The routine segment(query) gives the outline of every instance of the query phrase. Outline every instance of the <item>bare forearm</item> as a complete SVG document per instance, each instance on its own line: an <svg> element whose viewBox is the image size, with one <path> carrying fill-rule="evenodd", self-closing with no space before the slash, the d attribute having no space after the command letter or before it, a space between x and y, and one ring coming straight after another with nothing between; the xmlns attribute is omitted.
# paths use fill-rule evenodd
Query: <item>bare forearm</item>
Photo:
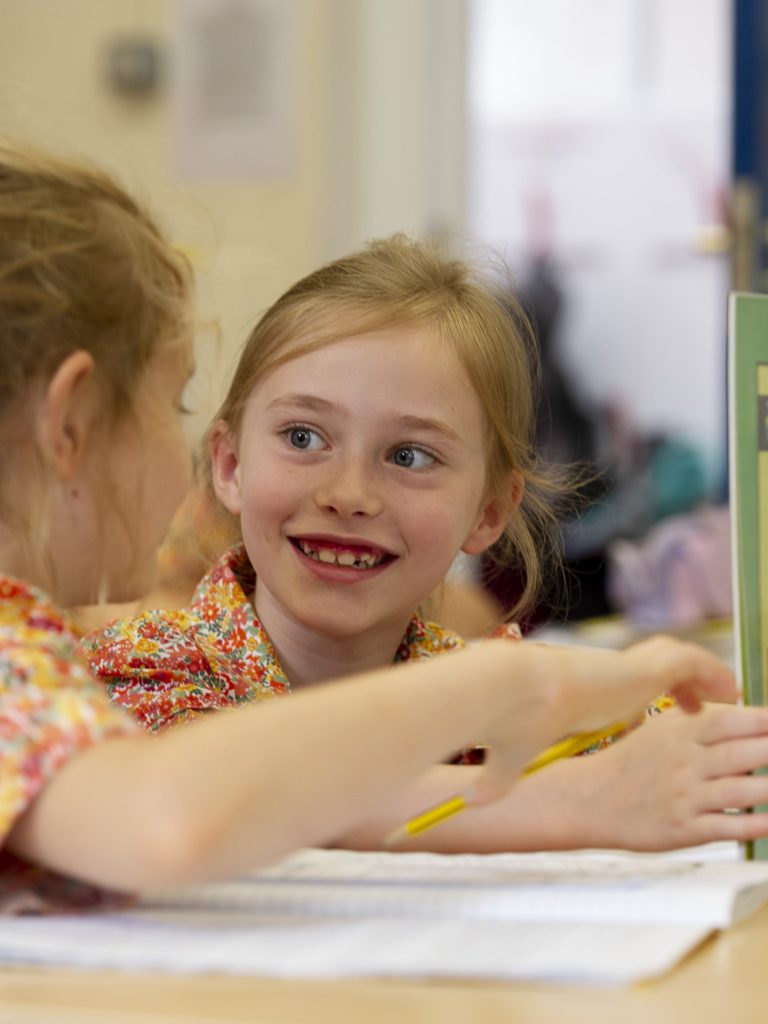
<svg viewBox="0 0 768 1024"><path fill-rule="evenodd" d="M249 850L249 863L267 862L298 846L327 843L398 792L413 778L463 745L485 739L494 710L507 721L506 732L521 766L558 727L552 705L558 705L546 685L533 685L527 656L501 643L417 666L371 674L363 681L348 681L256 708L219 715L167 736L169 749L175 744L180 752L193 743L206 751L208 769L195 788L173 798L181 820L201 821L192 849L189 871L197 871L199 862L209 862L214 874L243 868L243 851ZM233 786L230 751L237 748L253 750L253 760ZM479 676L467 687L468 665Z"/></svg>
<svg viewBox="0 0 768 1024"><path fill-rule="evenodd" d="M595 805L590 773L580 759L555 764L521 781L502 799L492 804L478 807L469 806L463 812L420 834L403 841L396 849L456 853L483 853L517 851L574 849L598 844L597 833L605 836L612 824L596 821L604 810ZM336 839L333 845L343 848L366 850L380 849L382 840L412 816L470 787L482 769L472 766L437 765L411 784L395 799L386 803L366 820ZM614 821L612 831L619 834L621 827Z"/></svg>
<svg viewBox="0 0 768 1024"><path fill-rule="evenodd" d="M726 699L735 692L731 674L710 657L687 646L666 642L623 653L551 649L496 641L441 658L378 672L258 706L214 715L155 739L145 737L108 741L73 758L49 783L11 835L8 847L44 865L106 885L135 888L221 876L272 860L299 846L325 844L345 834L413 780L463 746L487 741L491 747L487 766L475 777L474 800L479 804L504 797L526 763L546 745L568 732L593 728L637 711L658 692L673 689L693 705L699 696ZM576 804L558 789L558 775L566 766L554 766L531 779L526 797L506 797L504 806L518 831L517 847L564 844L545 837L545 818L535 819L536 804L552 802L545 812L581 844L573 815ZM491 848L508 848L505 819L492 806L467 812L452 827L483 821Z"/></svg>
<svg viewBox="0 0 768 1024"><path fill-rule="evenodd" d="M474 651L470 663L480 675L466 693L464 653L419 666L415 675L407 668L385 671L255 707L216 714L155 739L140 737L110 741L73 758L51 781L9 839L10 849L55 869L113 886L135 888L215 876L267 862L298 846L325 843L430 765L483 734L492 708L505 715L520 706L520 758L529 746L522 733L546 731L550 711L546 688L509 685L506 679L526 663L509 645L495 644L493 652Z"/></svg>

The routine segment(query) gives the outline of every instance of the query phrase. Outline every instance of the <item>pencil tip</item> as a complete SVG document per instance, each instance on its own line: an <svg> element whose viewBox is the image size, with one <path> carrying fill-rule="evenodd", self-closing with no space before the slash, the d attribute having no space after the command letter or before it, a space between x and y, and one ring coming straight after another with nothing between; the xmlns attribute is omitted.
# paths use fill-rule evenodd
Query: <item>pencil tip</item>
<svg viewBox="0 0 768 1024"><path fill-rule="evenodd" d="M409 833L404 827L398 827L382 838L380 845L383 849L386 849L396 845L402 840L408 837Z"/></svg>

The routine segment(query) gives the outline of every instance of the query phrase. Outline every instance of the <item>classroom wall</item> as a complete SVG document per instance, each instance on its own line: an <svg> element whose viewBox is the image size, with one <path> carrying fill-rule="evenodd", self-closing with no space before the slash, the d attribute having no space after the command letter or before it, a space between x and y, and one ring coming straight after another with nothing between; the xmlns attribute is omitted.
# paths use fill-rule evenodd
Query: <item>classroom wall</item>
<svg viewBox="0 0 768 1024"><path fill-rule="evenodd" d="M0 132L98 159L149 200L169 227L174 238L192 252L198 266L202 316L220 321L221 342L207 331L199 346L204 372L198 376L198 413L191 432L198 433L215 404L237 348L252 318L293 280L314 266L322 256L321 226L329 50L324 4L300 1L297 162L291 174L272 180L187 181L179 178L175 148L176 116L171 72L176 53L179 7L171 0L5 0L0 6ZM105 50L115 34L141 32L158 41L166 58L168 77L155 96L129 100L111 93L104 85Z"/></svg>
<svg viewBox="0 0 768 1024"><path fill-rule="evenodd" d="M189 250L197 264L202 317L207 324L198 344L200 371L191 396L197 412L190 425L190 437L198 436L217 405L240 343L257 314L290 283L319 263L360 244L367 238L399 229L460 231L463 199L463 56L464 0L277 0L296 4L297 17L295 162L289 172L270 178L193 178L180 167L178 83L186 0L4 0L0 7L0 133L97 159L152 203L179 243ZM156 93L142 98L124 98L105 85L106 52L115 36L137 33L155 40L163 53L166 79ZM229 0L194 0L195 6L221 10L238 7ZM270 0L248 0L252 7L269 9ZM435 177L429 171L436 161L442 166ZM207 329L209 319L219 330Z"/></svg>
<svg viewBox="0 0 768 1024"><path fill-rule="evenodd" d="M465 49L468 18L468 0L326 0L322 7L327 17L330 53L329 135L327 151L327 202L322 241L330 256L341 254L366 239L400 230L462 237L465 231L466 153Z"/></svg>

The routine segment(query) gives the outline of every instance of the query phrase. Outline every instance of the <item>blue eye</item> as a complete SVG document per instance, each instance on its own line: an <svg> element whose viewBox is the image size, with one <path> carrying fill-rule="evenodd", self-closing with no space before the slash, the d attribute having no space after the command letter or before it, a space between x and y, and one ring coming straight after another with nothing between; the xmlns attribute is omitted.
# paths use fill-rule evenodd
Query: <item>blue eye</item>
<svg viewBox="0 0 768 1024"><path fill-rule="evenodd" d="M427 468L436 462L436 458L423 449L410 445L403 445L394 450L392 457L394 464L401 468L412 469L423 469Z"/></svg>
<svg viewBox="0 0 768 1024"><path fill-rule="evenodd" d="M287 438L289 443L293 448L304 451L311 451L318 450L324 446L323 440L318 433L308 427L296 426L287 429L284 434Z"/></svg>

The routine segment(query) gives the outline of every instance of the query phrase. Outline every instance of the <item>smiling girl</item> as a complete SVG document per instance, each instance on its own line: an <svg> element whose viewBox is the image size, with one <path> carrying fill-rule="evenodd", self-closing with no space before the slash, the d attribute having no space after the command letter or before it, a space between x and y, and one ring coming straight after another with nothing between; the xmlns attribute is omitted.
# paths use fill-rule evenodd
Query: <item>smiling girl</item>
<svg viewBox="0 0 768 1024"><path fill-rule="evenodd" d="M419 617L419 604L439 585L460 550L473 556L490 548L518 562L525 583L521 607L538 592L556 524L548 498L557 494L533 452L535 359L524 322L467 266L426 245L395 236L321 268L292 287L264 314L245 344L229 393L209 433L211 485L241 538L200 584L189 612L156 612L108 626L87 641L92 669L107 681L113 701L130 709L154 732L208 712L307 689L320 682L459 650L462 638ZM478 808L426 834L421 843L434 849L467 850L593 845L676 845L766 830L766 817L722 815L721 808L744 807L768 798L768 782L743 775L768 760L768 711L720 706L692 719L672 710L662 731L650 723L605 753L535 774L496 807ZM372 846L409 815L475 783L481 768L438 763L360 825L337 833L335 841L348 846ZM542 658L539 685L546 686L552 652L533 644L518 644L519 653ZM408 738L394 729L387 738L394 752L407 750ZM344 757L369 741L353 732L345 740ZM686 774L683 799L668 786L674 772ZM481 682L471 667L462 677L467 694ZM569 673L573 655L560 654L557 671ZM520 638L514 625L499 631L507 640ZM453 654L445 662L446 676L458 666Z"/></svg>
<svg viewBox="0 0 768 1024"><path fill-rule="evenodd" d="M457 356L441 342L432 324L385 329L348 338L282 363L252 388L236 435L220 421L211 438L216 493L231 513L239 515L246 552L256 571L253 596L255 610L293 687L392 662L409 626L425 628L412 616L422 600L443 580L458 551L476 554L496 541L506 525L520 488L519 473L511 472L499 494L486 493L485 425L482 407Z"/></svg>
<svg viewBox="0 0 768 1024"><path fill-rule="evenodd" d="M198 712L370 669L463 646L462 638L418 616L418 605L441 583L460 550L474 555L496 544L522 562L526 584L522 605L535 596L556 523L544 495L556 491L538 467L532 445L535 361L525 326L459 261L445 259L437 250L396 236L328 265L299 282L267 311L245 344L227 396L209 432L210 482L238 543L201 583L190 612L153 614L111 625L88 640L93 668L108 682L114 699L131 707L154 730ZM503 633L517 638L517 628L509 625Z"/></svg>

